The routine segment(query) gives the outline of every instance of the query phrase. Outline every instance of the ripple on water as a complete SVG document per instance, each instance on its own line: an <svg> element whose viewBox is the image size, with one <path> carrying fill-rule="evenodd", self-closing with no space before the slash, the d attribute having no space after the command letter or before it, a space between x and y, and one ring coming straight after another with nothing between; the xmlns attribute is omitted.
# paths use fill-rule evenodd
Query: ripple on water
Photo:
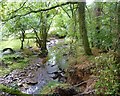
<svg viewBox="0 0 120 96"><path fill-rule="evenodd" d="M39 94L41 90L42 90L44 86L48 84L49 82L53 80L52 76L53 78L55 76L54 72L56 72L60 71L61 72L59 67L62 67L60 68L64 69L63 65L64 67L66 63L66 58L64 57L60 58L60 60L59 61L55 61L57 60L56 57L57 59L56 54L56 53L58 49L54 50L50 50L53 48L48 48L50 59L46 62L45 67L38 68L40 69L37 71L37 73L38 83L34 85L31 85L27 90L23 91L24 93L31 94ZM53 42L55 43L51 46L55 46L53 45L58 43L57 42ZM38 62L37 60L36 64Z"/></svg>

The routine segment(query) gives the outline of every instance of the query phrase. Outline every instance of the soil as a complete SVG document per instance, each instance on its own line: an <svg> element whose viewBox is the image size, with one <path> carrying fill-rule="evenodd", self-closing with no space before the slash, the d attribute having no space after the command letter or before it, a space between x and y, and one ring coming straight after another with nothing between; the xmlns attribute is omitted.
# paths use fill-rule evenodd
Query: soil
<svg viewBox="0 0 120 96"><path fill-rule="evenodd" d="M98 78L92 74L91 70L94 66L94 64L88 60L86 56L81 56L80 60L81 62L82 63L78 63L73 66L69 67L67 70L68 76L67 83L71 84L71 87L68 89L61 88L63 89L57 88L57 92L61 95L60 96L79 96L86 94L86 95L95 94L95 83L97 82ZM70 90L73 89L74 87L74 91L72 91L73 93L74 95L72 95L72 93L71 93L68 91ZM75 94L74 93L74 92L78 92ZM69 95L69 93L70 93L71 95Z"/></svg>

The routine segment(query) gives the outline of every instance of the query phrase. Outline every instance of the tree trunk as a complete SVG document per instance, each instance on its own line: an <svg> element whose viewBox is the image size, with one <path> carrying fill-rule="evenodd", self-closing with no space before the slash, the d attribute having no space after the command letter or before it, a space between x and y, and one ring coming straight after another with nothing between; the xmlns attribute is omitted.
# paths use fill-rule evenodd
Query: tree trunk
<svg viewBox="0 0 120 96"><path fill-rule="evenodd" d="M88 39L86 26L85 19L85 4L87 3L83 2L79 2L78 4L78 8L79 22L79 28L82 40L83 45L85 52L87 55L91 55L92 53L90 48Z"/></svg>
<svg viewBox="0 0 120 96"><path fill-rule="evenodd" d="M24 42L25 36L25 32L26 31L22 30L21 37L20 41L21 39L21 45L20 49L24 50L23 49Z"/></svg>
<svg viewBox="0 0 120 96"><path fill-rule="evenodd" d="M33 29L36 36L36 46L40 48L41 48L41 43L42 41L38 35L37 31L36 31L34 27Z"/></svg>
<svg viewBox="0 0 120 96"><path fill-rule="evenodd" d="M41 50L47 50L46 41L47 43L47 24L44 18L42 20L41 33L42 43Z"/></svg>
<svg viewBox="0 0 120 96"><path fill-rule="evenodd" d="M41 54L40 54L42 57L46 57L48 53L46 42L47 42L47 33L48 35L47 31L48 27L47 22L47 18L45 16L44 18L42 13L41 20L41 33L40 31L42 41L41 46Z"/></svg>
<svg viewBox="0 0 120 96"><path fill-rule="evenodd" d="M97 44L92 45L98 48L100 48L101 44L99 34L100 34L101 26L100 21L101 23L100 18L101 15L102 11L101 13L102 9L101 6L101 2L96 2L95 12L96 20L96 29L95 27L96 31L96 38L95 36Z"/></svg>

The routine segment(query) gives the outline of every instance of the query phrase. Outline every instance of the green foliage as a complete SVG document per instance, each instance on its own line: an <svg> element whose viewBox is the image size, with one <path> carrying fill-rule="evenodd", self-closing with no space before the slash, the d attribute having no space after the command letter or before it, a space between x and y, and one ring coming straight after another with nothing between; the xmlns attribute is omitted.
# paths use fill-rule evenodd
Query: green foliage
<svg viewBox="0 0 120 96"><path fill-rule="evenodd" d="M11 38L6 39L8 40L0 41L0 49L9 48L13 48L15 50L19 50L20 48L20 41L21 40L17 39L13 38L15 39ZM34 42L36 41L32 38L33 39L25 39L24 44L25 48L27 46L35 46ZM26 36L30 36L32 35L28 35Z"/></svg>
<svg viewBox="0 0 120 96"><path fill-rule="evenodd" d="M116 8L115 10L116 6L116 3L111 3L107 2L109 3L99 3L98 5L102 7L102 11L100 16L98 17L99 19L99 21L96 20L97 17L95 17L95 6L89 6L89 8L87 10L86 15L87 19L86 17L87 25L88 33L91 45L95 47L98 46L100 46L100 50L101 49L105 50L114 49L115 46L113 45L115 41L116 35L115 37L116 25L115 21L116 15L116 10L115 12ZM97 23L99 23L100 27L100 33L97 33L96 28Z"/></svg>
<svg viewBox="0 0 120 96"><path fill-rule="evenodd" d="M55 36L53 35L57 36L58 35L60 37L67 35L67 24L66 23L68 19L66 15L61 13L60 13L58 14L57 14L53 20L53 22L51 26L52 26L50 30L49 34ZM59 8L59 10L60 10L60 9ZM62 10L61 9L61 11L62 11Z"/></svg>
<svg viewBox="0 0 120 96"><path fill-rule="evenodd" d="M91 34L95 37L92 37L91 35L92 40L91 41L93 42L94 46L96 46L100 45L100 49L106 50L113 49L113 42L115 35L115 34L107 32L108 31L104 26L104 29L100 31L102 32L98 34L96 33ZM99 41L100 42L97 41L98 39Z"/></svg>
<svg viewBox="0 0 120 96"><path fill-rule="evenodd" d="M56 28L51 28L54 30L50 30L49 35L50 36L54 36L63 37L67 35L66 29L61 27L54 27Z"/></svg>
<svg viewBox="0 0 120 96"><path fill-rule="evenodd" d="M40 90L40 94L48 94L53 93L55 88L59 86L60 87L67 87L69 85L62 83L61 83L54 81L52 81L48 83L42 90L41 92Z"/></svg>
<svg viewBox="0 0 120 96"><path fill-rule="evenodd" d="M7 68L1 67L0 65L0 76L2 76L9 73L13 70L18 69L22 69L28 65L28 63L29 59L24 57L24 58L20 56L14 54L12 55L7 55L2 57L1 59L4 63L5 65L6 63Z"/></svg>
<svg viewBox="0 0 120 96"><path fill-rule="evenodd" d="M56 61L56 65L57 63L59 67L63 69L67 68L68 66L67 62L64 60L68 58L64 58L63 54L64 56L64 54L68 54L69 50L69 47L68 46L64 46L63 43L58 43L57 45L52 47L52 49L50 49L49 53L50 53L48 57L49 58L53 57L54 61ZM64 47L64 51L63 49ZM58 49L59 49L59 50L58 51ZM52 53L51 54L51 52L52 52Z"/></svg>
<svg viewBox="0 0 120 96"><path fill-rule="evenodd" d="M96 67L94 71L96 74L97 75L99 76L99 79L96 84L97 94L113 94L115 95L116 94L117 96L118 92L118 88L119 86L117 74L119 73L117 73L118 71L118 64L116 64L114 60L114 56L108 53L109 54L101 54L101 55L96 57L95 59Z"/></svg>
<svg viewBox="0 0 120 96"><path fill-rule="evenodd" d="M1 83L0 85L0 91L8 93L12 95L22 96L20 95L25 96L30 96L32 95L25 94L16 89L2 85Z"/></svg>
<svg viewBox="0 0 120 96"><path fill-rule="evenodd" d="M9 40L5 41L0 41L0 49L8 48L19 49L20 47L20 40L16 39L12 40L9 38Z"/></svg>

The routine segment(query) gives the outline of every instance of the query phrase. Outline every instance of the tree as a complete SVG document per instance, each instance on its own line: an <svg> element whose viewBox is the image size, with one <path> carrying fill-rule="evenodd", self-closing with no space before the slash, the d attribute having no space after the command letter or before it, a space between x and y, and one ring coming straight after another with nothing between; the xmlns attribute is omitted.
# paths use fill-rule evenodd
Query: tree
<svg viewBox="0 0 120 96"><path fill-rule="evenodd" d="M96 44L95 44L97 48L100 48L101 42L99 38L99 36L101 29L101 15L102 11L101 4L102 6L101 2L97 2L95 3L96 5L95 9L96 23L96 29L95 27L96 31L97 36L96 34L97 37L95 37L96 39ZM93 44L93 46L94 46L94 45Z"/></svg>
<svg viewBox="0 0 120 96"><path fill-rule="evenodd" d="M15 28L13 29L18 31L20 35L19 38L21 42L21 47L19 48L23 50L25 38L25 31L27 30L28 26L26 20L26 19L29 20L26 18L19 18L17 21L17 23L16 21L14 25L16 25L11 27ZM23 24L23 22L24 22L24 23Z"/></svg>
<svg viewBox="0 0 120 96"><path fill-rule="evenodd" d="M86 3L84 2L79 2L78 4L78 8L79 22L79 28L82 40L83 45L85 52L87 55L91 55L92 53L90 48L88 39L86 26L85 19L85 7Z"/></svg>
<svg viewBox="0 0 120 96"><path fill-rule="evenodd" d="M5 8L2 7L3 10L2 15L0 18L2 21L3 22L7 22L13 20L11 19L23 18L27 16L34 16L40 14L42 14L38 16L41 16L36 18L40 18L40 21L38 25L34 26L36 28L33 28L34 30L36 35L36 33L37 32L37 34L38 34L40 38L39 42L38 42L41 48L41 51L43 51L39 54L43 53L41 54L46 54L47 52L46 44L47 38L47 36L51 23L49 19L53 18L56 13L54 14L53 10L51 13L49 13L50 11L55 9L55 8L66 5L72 3L70 2L61 3L59 4L54 6L49 2L39 2L41 3L36 2L32 3L34 2L30 3L32 2L26 2L18 3L16 8L16 6L15 4L17 3L14 2L8 3L8 2L6 3L6 2L2 2L2 4L5 4L3 3L7 4L3 6L5 6ZM25 33L22 29L22 32L23 34L20 36L24 37L24 32ZM30 23L27 24L32 26L34 25L30 25L32 24ZM23 43L24 39L21 39L21 40ZM22 24L24 24L24 21L21 23ZM27 21L25 21L25 22L29 22ZM22 43L20 44L24 45ZM29 26L29 28L28 31L30 28ZM37 31L36 31L35 31L36 29Z"/></svg>
<svg viewBox="0 0 120 96"><path fill-rule="evenodd" d="M22 17L24 18L19 18L16 20L17 19L13 19L8 22L7 21L5 25L4 28L5 26L4 32L5 30L4 34L8 35L7 34L10 36L14 35L15 38L19 38L21 43L20 48L21 49L23 49L24 45L25 37L25 31L29 29L28 26L27 22L25 22L29 20L28 19L27 17ZM8 31L10 32L5 32Z"/></svg>

